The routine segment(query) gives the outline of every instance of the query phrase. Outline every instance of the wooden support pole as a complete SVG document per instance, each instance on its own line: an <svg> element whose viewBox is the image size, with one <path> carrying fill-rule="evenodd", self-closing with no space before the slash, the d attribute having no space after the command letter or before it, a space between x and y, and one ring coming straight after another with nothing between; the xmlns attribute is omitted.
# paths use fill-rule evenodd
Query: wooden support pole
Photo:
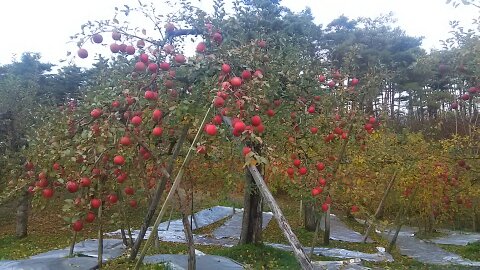
<svg viewBox="0 0 480 270"><path fill-rule="evenodd" d="M395 171L387 187L374 215L373 219L370 223L366 231L363 239L363 243L367 243L366 242L371 231L371 230L376 222L380 215L383 210L386 199L392 187L397 175L397 171Z"/></svg>
<svg viewBox="0 0 480 270"><path fill-rule="evenodd" d="M304 250L301 244L289 225L280 208L276 202L273 196L269 190L263 178L255 166L247 166L256 183L264 199L269 206L272 211L275 218L280 228L285 236L292 247L294 254L302 269L314 270L310 260Z"/></svg>

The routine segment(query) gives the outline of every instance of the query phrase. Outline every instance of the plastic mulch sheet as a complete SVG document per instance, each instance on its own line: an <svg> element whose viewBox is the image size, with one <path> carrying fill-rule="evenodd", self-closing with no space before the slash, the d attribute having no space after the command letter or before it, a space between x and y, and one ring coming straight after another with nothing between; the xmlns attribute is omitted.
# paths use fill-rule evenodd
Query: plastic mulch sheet
<svg viewBox="0 0 480 270"><path fill-rule="evenodd" d="M243 217L243 210L239 210L223 225L214 230L213 233L214 238L219 239L225 238L240 239L241 230ZM262 228L265 229L268 225L273 216L273 212L264 212L262 216L263 217L262 222Z"/></svg>
<svg viewBox="0 0 480 270"><path fill-rule="evenodd" d="M480 262L471 261L463 258L457 254L449 252L432 243L424 241L415 237L413 232L415 232L415 228L404 227L400 232L396 241L396 244L399 249L401 254L409 257L423 263L442 265L449 265L453 264L457 265L474 266L480 266ZM381 235L390 240L395 232L393 230L388 232L382 232Z"/></svg>
<svg viewBox="0 0 480 270"><path fill-rule="evenodd" d="M442 231L448 234L447 236L431 239L431 242L438 244L445 244L452 245L465 246L469 244L470 243L472 243L480 241L480 234L478 233L463 232L457 231Z"/></svg>
<svg viewBox="0 0 480 270"><path fill-rule="evenodd" d="M331 213L330 218L330 239L335 240L347 242L352 242L359 243L363 242L363 235L351 229L345 224L335 215ZM326 229L325 228L325 221L324 216L322 216L320 225L322 230ZM367 242L370 243L374 242L368 237Z"/></svg>
<svg viewBox="0 0 480 270"><path fill-rule="evenodd" d="M344 249L334 248L318 247L314 247L314 254L322 256L326 256L331 257L347 259L359 259L367 261L378 262L385 262L383 261L392 262L394 258L388 253L385 252L383 248L377 247L378 253L365 253L357 251L353 251ZM268 243L267 245L284 250L288 251L292 251L291 246L282 244L276 244ZM305 247L305 252L310 253L310 248Z"/></svg>

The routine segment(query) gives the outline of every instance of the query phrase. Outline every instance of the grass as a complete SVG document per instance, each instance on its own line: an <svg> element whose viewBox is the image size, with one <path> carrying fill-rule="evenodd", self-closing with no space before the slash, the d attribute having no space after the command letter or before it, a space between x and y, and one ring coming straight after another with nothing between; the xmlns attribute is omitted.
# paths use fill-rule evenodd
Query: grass
<svg viewBox="0 0 480 270"><path fill-rule="evenodd" d="M0 237L0 260L5 260L20 259L24 258L43 252L54 249L64 248L69 239L67 235L61 234L56 237L52 237L51 235L32 235L32 234L24 238L19 239L12 235L7 235Z"/></svg>
<svg viewBox="0 0 480 270"><path fill-rule="evenodd" d="M469 244L465 246L445 245L440 245L442 248L446 250L451 252L456 253L465 258L474 261L480 261L480 242L475 242L473 243L469 243Z"/></svg>
<svg viewBox="0 0 480 270"><path fill-rule="evenodd" d="M245 265L247 269L296 269L300 269L300 266L296 260L292 253L276 249L275 248L263 245L255 245L249 244L247 245L239 245L231 248L215 250L212 254L228 257Z"/></svg>

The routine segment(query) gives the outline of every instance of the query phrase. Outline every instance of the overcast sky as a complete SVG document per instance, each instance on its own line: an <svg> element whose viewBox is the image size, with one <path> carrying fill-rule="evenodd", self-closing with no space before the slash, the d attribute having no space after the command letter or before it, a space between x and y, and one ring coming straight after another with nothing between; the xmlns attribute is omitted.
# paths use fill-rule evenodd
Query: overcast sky
<svg viewBox="0 0 480 270"><path fill-rule="evenodd" d="M42 61L56 63L58 59L64 58L68 50L75 50L75 44L67 44L70 36L80 31L80 25L88 20L105 19L111 19L114 12L113 8L117 5L126 4L135 5L136 0L84 0L80 1L62 0L4 0L0 9L0 35L3 41L0 47L0 64L5 64L11 62L13 55L18 55L25 51L40 52L42 56ZM439 40L448 37L449 21L458 19L462 24L470 26L473 18L479 17L479 10L472 7L462 6L455 9L442 0L325 0L282 0L282 4L294 11L300 11L307 6L311 7L317 23L325 25L334 19L343 14L350 18L363 17L374 17L392 11L397 19L397 24L410 35L417 36L425 36L424 49L440 48ZM210 1L202 1L202 5L208 6ZM155 0L154 2L160 3L163 1Z"/></svg>

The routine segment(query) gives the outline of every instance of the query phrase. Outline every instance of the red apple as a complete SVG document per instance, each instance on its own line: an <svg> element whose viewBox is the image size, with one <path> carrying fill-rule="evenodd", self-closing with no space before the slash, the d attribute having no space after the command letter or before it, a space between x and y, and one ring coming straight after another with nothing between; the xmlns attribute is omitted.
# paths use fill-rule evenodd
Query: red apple
<svg viewBox="0 0 480 270"><path fill-rule="evenodd" d="M222 64L221 69L223 73L227 74L231 72L231 68L230 65L226 64Z"/></svg>
<svg viewBox="0 0 480 270"><path fill-rule="evenodd" d="M293 161L293 165L296 167L299 167L301 164L301 160L300 159L296 159Z"/></svg>
<svg viewBox="0 0 480 270"><path fill-rule="evenodd" d="M103 42L103 37L102 35L97 33L98 34L95 34L92 36L92 40L93 42L98 44Z"/></svg>
<svg viewBox="0 0 480 270"><path fill-rule="evenodd" d="M261 125L262 122L260 116L256 115L251 118L251 122L253 126L258 127L260 125Z"/></svg>
<svg viewBox="0 0 480 270"><path fill-rule="evenodd" d="M329 88L334 88L336 84L333 80L331 81L329 81L327 85L328 85Z"/></svg>
<svg viewBox="0 0 480 270"><path fill-rule="evenodd" d="M174 51L174 46L170 44L166 44L165 46L164 44L163 50L164 50L166 54L172 54Z"/></svg>
<svg viewBox="0 0 480 270"><path fill-rule="evenodd" d="M207 152L207 150L205 145L199 145L196 150L198 152L196 153L202 154L206 154Z"/></svg>
<svg viewBox="0 0 480 270"><path fill-rule="evenodd" d="M251 71L248 70L244 70L241 75L244 80L247 80L251 78L252 76L252 75Z"/></svg>
<svg viewBox="0 0 480 270"><path fill-rule="evenodd" d="M92 199L91 198L90 204L92 208L96 209L100 207L102 203L102 201L100 199L96 198Z"/></svg>
<svg viewBox="0 0 480 270"><path fill-rule="evenodd" d="M343 131L340 127L335 127L334 129L334 133L338 135L340 135L344 132Z"/></svg>
<svg viewBox="0 0 480 270"><path fill-rule="evenodd" d="M182 64L186 62L186 60L185 56L181 54L177 54L177 56L176 54L174 58L175 62L176 62L180 64Z"/></svg>
<svg viewBox="0 0 480 270"><path fill-rule="evenodd" d="M239 121L234 124L234 132L241 133L245 130L246 126L242 121Z"/></svg>
<svg viewBox="0 0 480 270"><path fill-rule="evenodd" d="M54 170L59 171L61 169L61 165L58 163L54 163L52 167L53 167Z"/></svg>
<svg viewBox="0 0 480 270"><path fill-rule="evenodd" d="M317 162L316 167L318 171L321 171L325 169L325 164L322 162Z"/></svg>
<svg viewBox="0 0 480 270"><path fill-rule="evenodd" d="M79 188L79 186L76 182L72 181L68 181L66 184L66 186L67 190L71 193L77 192Z"/></svg>
<svg viewBox="0 0 480 270"><path fill-rule="evenodd" d="M88 57L88 51L86 49L82 48L80 48L77 53L80 58L84 59Z"/></svg>
<svg viewBox="0 0 480 270"><path fill-rule="evenodd" d="M139 116L135 116L131 119L131 123L135 126L139 126L141 124L142 120L143 119Z"/></svg>
<svg viewBox="0 0 480 270"><path fill-rule="evenodd" d="M152 135L158 137L162 135L163 131L163 129L161 127L157 126L153 129L152 134Z"/></svg>
<svg viewBox="0 0 480 270"><path fill-rule="evenodd" d="M203 42L201 42L197 44L196 48L196 52L201 53L205 52L206 48L206 44Z"/></svg>
<svg viewBox="0 0 480 270"><path fill-rule="evenodd" d="M356 86L359 82L360 81L356 78L354 78L351 80L351 84L352 86Z"/></svg>
<svg viewBox="0 0 480 270"><path fill-rule="evenodd" d="M142 40L138 40L136 44L137 47L139 48L143 48L145 46L145 42Z"/></svg>
<svg viewBox="0 0 480 270"><path fill-rule="evenodd" d="M216 135L217 131L217 129L215 125L211 124L207 124L205 127L205 130L207 134L212 136Z"/></svg>
<svg viewBox="0 0 480 270"><path fill-rule="evenodd" d="M112 53L118 53L120 50L120 45L115 43L111 43L113 44L110 44L110 49Z"/></svg>
<svg viewBox="0 0 480 270"><path fill-rule="evenodd" d="M72 223L72 227L73 231L78 232L82 230L83 228L83 222L80 220L78 220Z"/></svg>
<svg viewBox="0 0 480 270"><path fill-rule="evenodd" d="M125 52L129 55L131 55L135 54L135 47L130 45L125 48Z"/></svg>
<svg viewBox="0 0 480 270"><path fill-rule="evenodd" d="M161 120L162 116L163 115L161 110L157 109L155 109L152 114L152 119L157 122Z"/></svg>
<svg viewBox="0 0 480 270"><path fill-rule="evenodd" d="M125 187L124 192L126 193L124 194L130 195L134 195L135 191L132 187Z"/></svg>
<svg viewBox="0 0 480 270"><path fill-rule="evenodd" d="M221 97L218 96L214 98L214 106L218 108L223 107L225 102L225 100Z"/></svg>
<svg viewBox="0 0 480 270"><path fill-rule="evenodd" d="M150 73L156 73L158 69L158 65L155 63L151 63L148 65L148 69Z"/></svg>
<svg viewBox="0 0 480 270"><path fill-rule="evenodd" d="M26 162L24 166L27 171L30 171L34 169L34 165L33 163L29 161L30 162Z"/></svg>
<svg viewBox="0 0 480 270"><path fill-rule="evenodd" d="M129 137L128 136L124 136L120 138L119 143L124 146L128 146L131 145L131 141Z"/></svg>
<svg viewBox="0 0 480 270"><path fill-rule="evenodd" d="M222 42L223 38L221 34L222 33L217 32L215 33L214 33L212 37L214 41L218 44L220 44Z"/></svg>
<svg viewBox="0 0 480 270"><path fill-rule="evenodd" d="M121 33L120 33L117 31L113 31L112 34L112 38L113 40L117 40L117 41L121 39Z"/></svg>
<svg viewBox="0 0 480 270"><path fill-rule="evenodd" d="M134 71L135 70L137 72L144 72L146 70L146 66L145 63L141 62L137 62L135 65Z"/></svg>
<svg viewBox="0 0 480 270"><path fill-rule="evenodd" d="M259 40L258 43L257 43L260 48L265 48L266 46L266 41L264 40Z"/></svg>
<svg viewBox="0 0 480 270"><path fill-rule="evenodd" d="M158 95L154 92L150 90L146 90L148 91L145 91L145 96L144 94L145 99L150 100L155 100L157 96Z"/></svg>
<svg viewBox="0 0 480 270"><path fill-rule="evenodd" d="M48 199L52 197L54 193L53 189L49 188L46 188L42 190L42 196L47 199Z"/></svg>
<svg viewBox="0 0 480 270"><path fill-rule="evenodd" d="M118 183L122 183L126 180L128 176L127 174L123 172L124 173L119 174L117 177L117 181Z"/></svg>
<svg viewBox="0 0 480 270"><path fill-rule="evenodd" d="M312 189L312 196L316 196L323 192L323 189L320 187L316 187Z"/></svg>
<svg viewBox="0 0 480 270"><path fill-rule="evenodd" d="M175 25L169 22L165 24L166 33L167 32L173 32L175 29Z"/></svg>
<svg viewBox="0 0 480 270"><path fill-rule="evenodd" d="M318 180L319 185L323 187L326 186L326 182L327 183L325 178L322 177L321 176Z"/></svg>
<svg viewBox="0 0 480 270"><path fill-rule="evenodd" d="M341 78L341 74L338 70L333 74L333 78L338 80L339 79Z"/></svg>
<svg viewBox="0 0 480 270"><path fill-rule="evenodd" d="M129 205L133 208L136 208L137 206L137 201L132 199L132 200L129 201Z"/></svg>
<svg viewBox="0 0 480 270"><path fill-rule="evenodd" d="M242 84L242 79L239 77L234 77L230 80L230 84L234 87L240 87Z"/></svg>
<svg viewBox="0 0 480 270"><path fill-rule="evenodd" d="M260 126L255 127L255 130L259 133L263 133L265 130L265 128L263 124L258 125Z"/></svg>
<svg viewBox="0 0 480 270"><path fill-rule="evenodd" d="M49 183L48 180L43 178L44 179L40 179L36 182L36 186L42 188L43 188L47 187Z"/></svg>
<svg viewBox="0 0 480 270"><path fill-rule="evenodd" d="M124 165L125 161L125 158L123 156L119 155L117 156L115 156L114 159L114 164L122 166L120 165Z"/></svg>
<svg viewBox="0 0 480 270"><path fill-rule="evenodd" d="M91 180L87 177L82 177L80 181L80 186L83 187L89 187L91 184Z"/></svg>
<svg viewBox="0 0 480 270"><path fill-rule="evenodd" d="M149 61L149 56L147 54L143 53L139 56L140 63L141 62L145 64L147 64Z"/></svg>
<svg viewBox="0 0 480 270"><path fill-rule="evenodd" d="M215 125L219 125L222 124L222 117L220 115L216 115L212 120L212 121Z"/></svg>
<svg viewBox="0 0 480 270"><path fill-rule="evenodd" d="M168 71L170 68L170 64L166 62L162 62L161 64L160 62L160 69L164 71Z"/></svg>
<svg viewBox="0 0 480 270"><path fill-rule="evenodd" d="M110 193L107 197L108 201L112 204L114 204L118 202L118 197L117 195L112 193L111 195Z"/></svg>
<svg viewBox="0 0 480 270"><path fill-rule="evenodd" d="M95 215L93 212L88 212L85 218L85 221L89 223L90 223L94 221L96 216Z"/></svg>
<svg viewBox="0 0 480 270"><path fill-rule="evenodd" d="M92 110L90 114L92 117L92 118L96 119L100 117L102 114L102 110L98 108L96 108Z"/></svg>
<svg viewBox="0 0 480 270"><path fill-rule="evenodd" d="M275 113L272 109L268 109L270 110L267 110L266 114L270 117L272 117L276 114Z"/></svg>

